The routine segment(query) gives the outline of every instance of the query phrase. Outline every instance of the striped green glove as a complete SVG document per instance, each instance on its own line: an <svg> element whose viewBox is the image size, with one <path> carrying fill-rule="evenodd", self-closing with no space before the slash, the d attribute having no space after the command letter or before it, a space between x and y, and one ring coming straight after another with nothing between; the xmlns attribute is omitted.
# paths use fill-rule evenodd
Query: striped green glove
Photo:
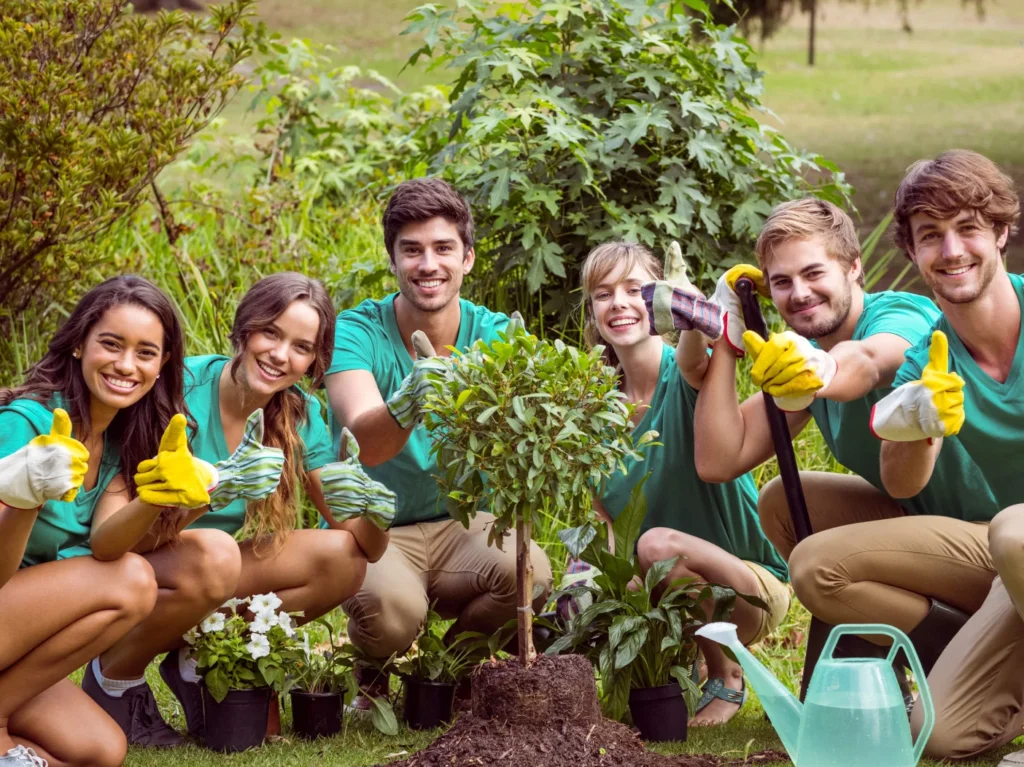
<svg viewBox="0 0 1024 767"><path fill-rule="evenodd" d="M210 506L212 511L216 511L239 499L258 501L270 496L278 487L284 466L284 453L280 448L267 447L262 444L264 432L264 414L262 409L257 409L247 420L241 441L236 449L228 459L215 464L219 477L219 484L210 493Z"/></svg>
<svg viewBox="0 0 1024 767"><path fill-rule="evenodd" d="M342 429L341 461L323 466L320 477L323 494L329 510L337 522L363 517L382 530L388 530L394 522L396 494L382 484L367 476L358 459L359 447L355 438L347 428Z"/></svg>
<svg viewBox="0 0 1024 767"><path fill-rule="evenodd" d="M420 411L420 404L425 396L433 390L430 379L433 374L446 372L447 367L441 358L437 356L429 340L424 332L417 330L412 333L412 342L416 356L411 373L405 378L399 388L386 403L389 411L401 428L408 429L422 422L422 415Z"/></svg>

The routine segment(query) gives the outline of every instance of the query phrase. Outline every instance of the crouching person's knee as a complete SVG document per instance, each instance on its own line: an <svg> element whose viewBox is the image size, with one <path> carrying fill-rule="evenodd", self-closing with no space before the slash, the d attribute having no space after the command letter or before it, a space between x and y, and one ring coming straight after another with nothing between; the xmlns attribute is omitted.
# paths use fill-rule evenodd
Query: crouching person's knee
<svg viewBox="0 0 1024 767"><path fill-rule="evenodd" d="M988 531L989 547L995 569L1002 574L1024 570L1024 505L1016 505L1003 510L992 519Z"/></svg>
<svg viewBox="0 0 1024 767"><path fill-rule="evenodd" d="M826 540L830 535L830 531L826 531L809 538L797 545L789 558L789 570L794 591L799 600L814 616L830 622L837 595L849 582L838 562L837 558Z"/></svg>
<svg viewBox="0 0 1024 767"><path fill-rule="evenodd" d="M417 637L426 618L428 607L426 594L420 590L394 590L386 592L376 592L363 589L343 603L343 608L349 619L348 630L353 643L373 658L387 658L394 654L404 653Z"/></svg>

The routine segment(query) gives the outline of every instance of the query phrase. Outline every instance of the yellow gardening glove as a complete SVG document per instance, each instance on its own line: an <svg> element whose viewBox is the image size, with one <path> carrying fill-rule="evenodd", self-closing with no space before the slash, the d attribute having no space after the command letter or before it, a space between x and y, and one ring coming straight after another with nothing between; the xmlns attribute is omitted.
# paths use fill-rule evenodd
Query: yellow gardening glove
<svg viewBox="0 0 1024 767"><path fill-rule="evenodd" d="M747 264L741 264L733 267L720 277L711 301L721 306L725 313L724 328L723 332L730 346L740 356L744 355L743 334L747 331L739 297L735 290L736 281L745 276L752 280L758 293L763 296L770 296L763 274L757 267Z"/></svg>
<svg viewBox="0 0 1024 767"><path fill-rule="evenodd" d="M921 379L903 384L874 405L871 416L871 428L877 437L890 441L911 441L952 436L958 433L965 420L963 388L966 382L958 375L949 371L948 340L942 331L933 331L929 351L929 361L923 370Z"/></svg>
<svg viewBox="0 0 1024 767"><path fill-rule="evenodd" d="M54 411L50 434L36 437L22 448L0 460L0 503L15 509L36 509L49 500L73 501L88 470L89 453L83 444L72 438L72 424L66 411L59 408Z"/></svg>
<svg viewBox="0 0 1024 767"><path fill-rule="evenodd" d="M193 457L189 450L186 433L186 420L184 415L176 414L172 418L162 437L157 457L139 463L135 481L140 499L150 505L190 509L202 507L210 503L209 491L217 486L217 471L211 464Z"/></svg>
<svg viewBox="0 0 1024 767"><path fill-rule="evenodd" d="M754 383L775 399L781 409L792 412L802 410L809 406L816 396L827 388L836 374L838 366L834 358L826 352L813 346L807 339L792 331L771 334L767 342L751 330L743 334L744 345L753 358L751 377Z"/></svg>

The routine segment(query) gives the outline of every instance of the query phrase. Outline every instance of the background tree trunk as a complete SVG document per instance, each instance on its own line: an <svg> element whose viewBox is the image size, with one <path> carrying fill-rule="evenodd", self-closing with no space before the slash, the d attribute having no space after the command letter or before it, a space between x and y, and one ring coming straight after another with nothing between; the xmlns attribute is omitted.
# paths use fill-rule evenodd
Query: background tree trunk
<svg viewBox="0 0 1024 767"><path fill-rule="evenodd" d="M813 67L815 63L816 27L816 12L817 0L809 0L809 7L810 19L808 45L808 65Z"/></svg>

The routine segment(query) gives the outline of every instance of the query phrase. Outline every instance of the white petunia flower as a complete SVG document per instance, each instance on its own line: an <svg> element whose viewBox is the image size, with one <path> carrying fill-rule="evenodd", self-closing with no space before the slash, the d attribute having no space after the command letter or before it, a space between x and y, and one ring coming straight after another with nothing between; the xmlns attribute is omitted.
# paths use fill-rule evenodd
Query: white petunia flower
<svg viewBox="0 0 1024 767"><path fill-rule="evenodd" d="M290 617L287 613L282 611L277 616L278 625L282 628L287 637L293 637L296 632L294 628Z"/></svg>
<svg viewBox="0 0 1024 767"><path fill-rule="evenodd" d="M199 633L198 629L194 627L187 632L183 635L183 639L189 646L194 646L199 637Z"/></svg>
<svg viewBox="0 0 1024 767"><path fill-rule="evenodd" d="M276 610L282 605L282 601L272 592L268 592L270 593L253 596L251 600L251 608L252 612L257 613L267 610Z"/></svg>
<svg viewBox="0 0 1024 767"><path fill-rule="evenodd" d="M256 634L264 634L270 630L271 626L263 613L258 613L254 618L250 625L250 630Z"/></svg>
<svg viewBox="0 0 1024 767"><path fill-rule="evenodd" d="M267 657L270 653L270 643L266 636L259 634L254 634L250 642L245 647L253 659L256 660L262 657Z"/></svg>
<svg viewBox="0 0 1024 767"><path fill-rule="evenodd" d="M277 613L271 609L264 610L260 610L256 615L263 618L269 626L274 626L278 625L279 619Z"/></svg>
<svg viewBox="0 0 1024 767"><path fill-rule="evenodd" d="M202 621L200 625L201 630L205 633L208 633L221 630L225 627L225 617L222 613L214 612Z"/></svg>
<svg viewBox="0 0 1024 767"><path fill-rule="evenodd" d="M248 599L231 598L222 605L222 609L226 608L231 610L233 613L237 613L237 607L247 603Z"/></svg>

